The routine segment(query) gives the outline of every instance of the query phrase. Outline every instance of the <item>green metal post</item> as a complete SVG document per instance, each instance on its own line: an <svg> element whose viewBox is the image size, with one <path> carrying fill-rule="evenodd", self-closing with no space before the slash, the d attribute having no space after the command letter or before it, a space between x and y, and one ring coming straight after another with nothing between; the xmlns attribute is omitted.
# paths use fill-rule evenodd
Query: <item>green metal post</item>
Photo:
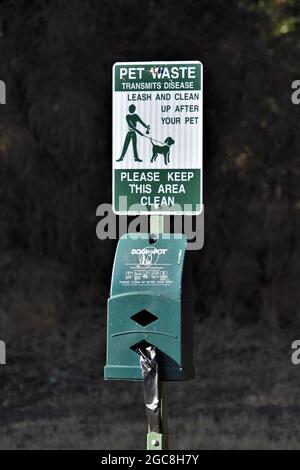
<svg viewBox="0 0 300 470"><path fill-rule="evenodd" d="M160 382L159 386L160 388L160 405L162 425L162 433L151 432L148 428L147 441L147 450L164 450L168 449L168 422L167 399L167 382ZM153 236L164 233L164 217L160 215L150 215L150 234Z"/></svg>

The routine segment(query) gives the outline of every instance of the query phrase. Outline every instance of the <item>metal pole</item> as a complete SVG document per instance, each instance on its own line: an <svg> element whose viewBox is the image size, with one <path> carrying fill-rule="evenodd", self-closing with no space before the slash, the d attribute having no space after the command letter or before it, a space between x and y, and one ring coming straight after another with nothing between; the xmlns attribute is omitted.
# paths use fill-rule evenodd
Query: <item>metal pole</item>
<svg viewBox="0 0 300 470"><path fill-rule="evenodd" d="M164 231L164 216L158 215L151 215L150 218L150 234L153 235L158 235L163 233Z"/></svg>
<svg viewBox="0 0 300 470"><path fill-rule="evenodd" d="M167 382L160 382L159 386L160 390L160 404L162 427L162 433L151 432L148 428L147 441L147 450L164 450L168 449L168 422L167 399ZM158 215L150 215L150 235L154 237L164 232L164 216Z"/></svg>

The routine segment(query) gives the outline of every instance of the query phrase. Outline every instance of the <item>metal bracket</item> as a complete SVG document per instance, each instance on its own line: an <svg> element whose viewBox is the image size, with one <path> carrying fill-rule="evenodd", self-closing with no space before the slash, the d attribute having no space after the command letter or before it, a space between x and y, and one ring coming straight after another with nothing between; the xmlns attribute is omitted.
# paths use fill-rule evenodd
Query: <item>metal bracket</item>
<svg viewBox="0 0 300 470"><path fill-rule="evenodd" d="M156 432L151 432L147 434L147 450L162 450L166 449L166 437L164 434L154 433Z"/></svg>

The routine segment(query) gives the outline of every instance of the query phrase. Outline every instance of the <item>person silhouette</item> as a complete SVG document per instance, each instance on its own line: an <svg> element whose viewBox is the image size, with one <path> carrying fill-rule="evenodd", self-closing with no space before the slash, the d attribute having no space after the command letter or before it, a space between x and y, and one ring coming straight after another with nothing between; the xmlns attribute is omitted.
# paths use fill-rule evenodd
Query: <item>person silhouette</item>
<svg viewBox="0 0 300 470"><path fill-rule="evenodd" d="M149 134L150 126L144 123L140 117L135 113L136 108L133 104L129 106L129 114L126 115L126 120L129 128L125 139L121 156L117 161L118 162L123 161L130 143L132 141L133 150L134 154L134 160L138 162L142 162L138 155L137 146L137 133L142 136L144 134L137 129L137 123L139 123L147 130L146 133Z"/></svg>

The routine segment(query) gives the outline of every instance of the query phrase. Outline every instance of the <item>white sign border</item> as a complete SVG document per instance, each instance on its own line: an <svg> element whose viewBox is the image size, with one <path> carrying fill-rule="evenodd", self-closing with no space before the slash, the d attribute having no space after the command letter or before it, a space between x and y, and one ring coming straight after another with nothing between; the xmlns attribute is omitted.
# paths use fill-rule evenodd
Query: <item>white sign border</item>
<svg viewBox="0 0 300 470"><path fill-rule="evenodd" d="M202 203L199 211L172 211L156 210L148 211L150 210L142 211L117 211L115 208L115 174L113 162L112 163L112 207L113 213L120 216L125 215L129 216L148 215L165 215L196 216L201 214L204 208L203 199L203 119L202 117L201 127L201 164L200 187L200 196ZM197 60L193 60L189 61L185 60L167 61L142 61L120 62L114 62L112 70L112 110L114 104L115 84L115 67L119 65L136 65L151 64L155 65L164 64L200 64L201 71L200 84L200 89L203 97L203 65L201 61ZM113 124L112 127L112 160L114 156L114 148L115 148L113 136ZM203 117L203 104L202 106L202 115Z"/></svg>

